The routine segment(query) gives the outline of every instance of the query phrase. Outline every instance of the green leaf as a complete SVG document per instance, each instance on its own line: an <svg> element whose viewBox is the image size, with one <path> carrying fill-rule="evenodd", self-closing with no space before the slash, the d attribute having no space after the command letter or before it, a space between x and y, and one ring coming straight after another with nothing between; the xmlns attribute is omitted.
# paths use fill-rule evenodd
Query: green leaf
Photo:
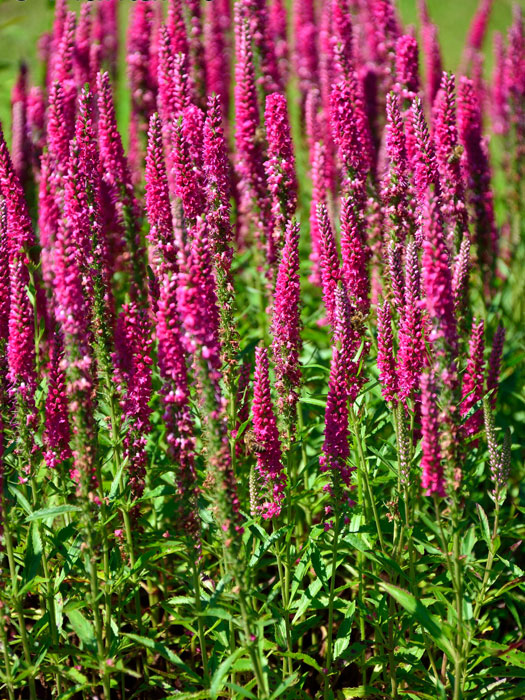
<svg viewBox="0 0 525 700"><path fill-rule="evenodd" d="M444 633L441 625L430 613L426 607L410 593L396 586L382 582L380 586L388 593L417 620L434 641L438 647L448 655L450 659L455 661L456 657L456 650L450 641Z"/></svg>
<svg viewBox="0 0 525 700"><path fill-rule="evenodd" d="M312 657L305 653L297 652L283 652L282 656L297 660L302 661L309 666L313 668L319 672L322 672L322 669L318 662Z"/></svg>
<svg viewBox="0 0 525 700"><path fill-rule="evenodd" d="M337 636L334 645L334 659L338 659L341 656L348 646L350 642L353 619L355 614L356 604L355 600L350 603L350 604L345 612L344 619L339 628Z"/></svg>
<svg viewBox="0 0 525 700"><path fill-rule="evenodd" d="M476 507L480 521L481 525L482 533L485 540L490 547L491 539L489 524L487 516L484 510L480 504L476 502Z"/></svg>
<svg viewBox="0 0 525 700"><path fill-rule="evenodd" d="M93 651L96 649L96 638L94 628L91 622L87 620L79 610L73 609L66 612L68 618L75 633L87 648Z"/></svg>
<svg viewBox="0 0 525 700"><path fill-rule="evenodd" d="M219 666L215 672L211 681L209 694L211 699L215 700L223 686L226 677L232 664L239 658L244 651L244 648L238 648L235 652L226 658Z"/></svg>
<svg viewBox="0 0 525 700"><path fill-rule="evenodd" d="M156 652L175 666L184 670L195 679L200 680L199 676L192 671L180 658L180 657L163 644L161 643L146 637L130 633L123 633L124 636L136 642L142 646Z"/></svg>
<svg viewBox="0 0 525 700"><path fill-rule="evenodd" d="M310 584L299 601L296 613L293 619L292 623L295 623L303 614L311 604L318 594L322 587L322 582L319 578L315 578Z"/></svg>
<svg viewBox="0 0 525 700"><path fill-rule="evenodd" d="M283 681L270 696L270 700L275 700L289 687L295 683L298 677L298 673L294 672Z"/></svg>
<svg viewBox="0 0 525 700"><path fill-rule="evenodd" d="M30 521L41 520L56 517L56 516L71 512L76 512L81 511L81 507L70 505L63 505L42 509L34 512L26 518L26 521Z"/></svg>

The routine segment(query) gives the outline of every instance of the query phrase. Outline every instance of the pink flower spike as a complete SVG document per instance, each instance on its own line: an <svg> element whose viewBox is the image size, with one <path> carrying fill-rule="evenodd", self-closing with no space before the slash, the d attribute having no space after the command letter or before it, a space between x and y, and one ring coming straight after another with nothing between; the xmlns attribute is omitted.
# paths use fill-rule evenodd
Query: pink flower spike
<svg viewBox="0 0 525 700"><path fill-rule="evenodd" d="M430 373L424 373L421 379L421 419L422 441L422 457L421 461L422 473L422 486L427 496L435 495L442 498L446 495L444 483L444 472L441 457L439 421L439 409L437 403L437 391L434 374Z"/></svg>
<svg viewBox="0 0 525 700"><path fill-rule="evenodd" d="M205 52L207 71L207 81L208 95L215 94L219 97L224 121L228 118L230 99L230 67L229 63L230 53L228 34L231 19L229 9L229 0L215 0L206 4L207 17L204 24L205 40Z"/></svg>
<svg viewBox="0 0 525 700"><path fill-rule="evenodd" d="M460 141L464 149L462 160L463 172L467 185L468 199L473 211L474 238L477 248L478 257L486 268L492 268L498 253L498 233L495 223L494 217L493 194L491 186L491 171L487 147L482 135L482 120L480 106L474 85L470 79L463 77L459 80L458 93L458 128Z"/></svg>
<svg viewBox="0 0 525 700"><path fill-rule="evenodd" d="M419 50L417 40L412 36L407 34L399 37L396 43L396 84L394 89L399 95L402 100L409 100L418 95L420 87L419 80Z"/></svg>
<svg viewBox="0 0 525 700"><path fill-rule="evenodd" d="M491 352L488 363L487 382L487 391L493 391L490 398L492 409L494 409L496 402L499 385L500 377L501 362L505 337L505 330L504 326L500 324L497 329L493 339Z"/></svg>
<svg viewBox="0 0 525 700"><path fill-rule="evenodd" d="M295 212L297 201L297 182L295 170L295 158L288 117L286 97L278 93L273 93L266 98L265 120L268 144L268 158L265 163L268 187L272 197L272 211L276 228L276 235L278 239L282 239L286 224L291 218Z"/></svg>
<svg viewBox="0 0 525 700"><path fill-rule="evenodd" d="M342 275L340 267L339 258L334 234L325 203L320 203L317 208L317 222L319 234L320 250L320 261L323 298L328 320L333 329L335 327L335 292Z"/></svg>
<svg viewBox="0 0 525 700"><path fill-rule="evenodd" d="M369 251L363 239L363 223L358 211L358 205L351 193L343 199L341 209L341 241L342 277L345 284L347 293L351 301L364 316L368 315L370 303L369 297L370 293L370 285L368 269Z"/></svg>
<svg viewBox="0 0 525 700"><path fill-rule="evenodd" d="M267 493L267 500L259 508L263 518L268 519L279 516L286 486L286 477L283 466L281 448L270 388L268 357L266 349L259 346L255 351L255 370L254 381L253 416L254 436L261 449L257 453L257 468L262 478L264 488Z"/></svg>
<svg viewBox="0 0 525 700"><path fill-rule="evenodd" d="M44 457L48 467L53 468L72 456L69 444L70 438L70 429L68 417L68 406L65 377L61 365L63 361L63 352L61 339L57 332L52 343L52 352L50 361L49 386L46 401L46 412L44 438L45 452Z"/></svg>
<svg viewBox="0 0 525 700"><path fill-rule="evenodd" d="M294 219L286 226L284 245L277 275L271 332L273 336L272 347L275 369L279 411L284 413L288 420L288 431L293 432L295 408L298 400L298 390L301 380L299 357L301 348L300 325L300 290L299 267L299 225Z"/></svg>
<svg viewBox="0 0 525 700"><path fill-rule="evenodd" d="M11 96L12 134L12 161L14 170L23 185L26 185L31 174L32 143L31 144L28 120L27 68L23 62L20 67L18 77L13 88Z"/></svg>
<svg viewBox="0 0 525 700"><path fill-rule="evenodd" d="M422 28L421 31L423 52L425 59L426 89L425 91L427 103L431 109L439 89L442 73L442 61L437 26L431 22L425 7L423 12L420 11Z"/></svg>
<svg viewBox="0 0 525 700"><path fill-rule="evenodd" d="M463 378L462 391L461 415L464 416L468 414L477 402L481 402L484 394L484 351L485 347L484 336L484 320L478 322L474 319L472 325L472 330L469 345L469 357ZM483 414L481 406L476 412L465 421L464 428L466 437L474 435L480 431L483 421Z"/></svg>
<svg viewBox="0 0 525 700"><path fill-rule="evenodd" d="M404 304L400 310L398 362L397 372L399 387L399 398L404 401L413 396L419 387L419 380L424 358L424 347L422 329L422 317L420 305L420 274L416 243L410 242L407 247L405 257L405 289Z"/></svg>
<svg viewBox="0 0 525 700"><path fill-rule="evenodd" d="M455 80L452 74L443 73L440 90L434 103L434 122L433 120L435 150L442 188L442 208L444 217L456 239L461 239L467 231L468 219L465 203L465 193L460 164L461 160L457 154L458 144L458 135L456 123L455 102Z"/></svg>
<svg viewBox="0 0 525 700"><path fill-rule="evenodd" d="M426 121L423 112L422 104L420 98L415 98L412 104L412 127L416 143L413 166L417 200L421 207L427 195L428 188L432 186L435 194L439 197L440 193L440 183L434 146L431 139Z"/></svg>
<svg viewBox="0 0 525 700"><path fill-rule="evenodd" d="M444 353L456 357L458 350L458 343L457 324L455 315L449 254L444 237L441 213L436 200L431 197L427 197L423 214L423 228L424 232L422 266L426 305L432 324L431 340L439 343L438 353Z"/></svg>
<svg viewBox="0 0 525 700"><path fill-rule="evenodd" d="M378 351L377 362L379 370L379 377L382 387L382 394L386 401L391 403L395 406L397 402L398 384L398 380L396 372L393 345L393 340L391 311L388 302L384 302L383 305L378 307L377 316L377 326L378 334L377 338L378 346Z"/></svg>

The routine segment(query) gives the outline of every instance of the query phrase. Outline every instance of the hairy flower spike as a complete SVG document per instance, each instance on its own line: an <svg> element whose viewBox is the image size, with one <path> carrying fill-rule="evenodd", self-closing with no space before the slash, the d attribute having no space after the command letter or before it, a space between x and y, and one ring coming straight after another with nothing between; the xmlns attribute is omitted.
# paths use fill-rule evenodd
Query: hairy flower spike
<svg viewBox="0 0 525 700"><path fill-rule="evenodd" d="M349 195L342 200L341 215L341 245L342 267L342 277L346 286L347 294L357 308L365 317L368 313L370 303L369 299L370 287L368 268L369 252L363 239L364 225L358 209L358 204L352 195Z"/></svg>
<svg viewBox="0 0 525 700"><path fill-rule="evenodd" d="M279 411L284 414L289 439L293 439L295 420L295 409L298 399L298 390L301 380L299 357L301 348L300 325L300 290L299 267L299 224L294 220L288 223L285 233L285 240L276 280L275 297L271 330L273 336L272 347L275 369Z"/></svg>
<svg viewBox="0 0 525 700"><path fill-rule="evenodd" d="M410 100L417 96L419 92L419 52L417 40L412 36L407 34L399 37L396 43L396 84L394 88L402 100Z"/></svg>
<svg viewBox="0 0 525 700"><path fill-rule="evenodd" d="M267 352L265 348L257 347L255 353L255 369L254 382L253 415L254 435L259 447L257 454L257 468L262 478L267 495L266 499L259 508L263 518L268 519L279 516L286 486L286 477L282 462L282 453L274 410L271 396Z"/></svg>
<svg viewBox="0 0 525 700"><path fill-rule="evenodd" d="M429 20L428 13L425 7L425 11L420 11L422 28L421 32L423 52L425 59L426 88L425 91L427 103L431 109L439 89L442 73L442 61L437 26Z"/></svg>
<svg viewBox="0 0 525 700"><path fill-rule="evenodd" d="M295 160L288 118L286 97L278 93L273 93L266 98L265 120L268 144L268 158L265 163L265 167L269 190L272 196L272 210L278 239L282 239L286 225L295 212L297 201L297 182L295 170Z"/></svg>
<svg viewBox="0 0 525 700"><path fill-rule="evenodd" d="M205 51L207 71L207 81L208 95L216 94L220 101L223 119L227 120L229 111L230 97L230 68L229 57L230 49L228 39L228 33L231 22L229 0L215 0L206 4L207 17L204 24L205 40Z"/></svg>
<svg viewBox="0 0 525 700"><path fill-rule="evenodd" d="M435 152L424 116L421 100L416 97L412 104L412 127L416 141L415 160L413 164L414 172L414 177L417 199L421 206L427 195L427 190L432 186L436 195L440 196L440 183Z"/></svg>
<svg viewBox="0 0 525 700"><path fill-rule="evenodd" d="M394 355L391 311L388 302L384 302L383 305L378 307L377 315L378 333L377 339L378 345L378 351L377 362L379 370L379 377L382 387L382 394L386 401L391 402L395 406L397 400L398 386Z"/></svg>
<svg viewBox="0 0 525 700"><path fill-rule="evenodd" d="M53 341L50 361L49 382L48 392L46 400L46 412L44 438L45 451L44 456L47 466L53 469L72 456L69 444L70 440L70 429L68 417L68 406L65 376L62 366L63 362L62 340L57 332Z"/></svg>
<svg viewBox="0 0 525 700"><path fill-rule="evenodd" d="M335 292L341 277L341 272L335 237L326 206L324 203L320 203L317 208L317 219L321 254L320 261L323 298L328 320L331 326L335 328Z"/></svg>
<svg viewBox="0 0 525 700"><path fill-rule="evenodd" d="M162 143L162 124L159 116L155 114L151 116L149 128L145 178L146 188L146 208L150 226L149 239L151 246L153 269L159 280L163 280L165 272L176 273L178 269L178 249L174 237L173 224L166 169Z"/></svg>
<svg viewBox="0 0 525 700"><path fill-rule="evenodd" d="M492 392L490 399L492 409L494 409L496 402L499 385L500 376L501 362L505 337L505 329L503 325L499 325L493 338L492 347L488 363L487 382L487 390Z"/></svg>
<svg viewBox="0 0 525 700"><path fill-rule="evenodd" d="M440 90L437 96L434 106L434 139L436 156L442 189L442 210L446 221L458 242L467 233L468 219L465 203L465 194L460 165L461 161L456 123L455 104L455 80L452 74L443 73Z"/></svg>
<svg viewBox="0 0 525 700"><path fill-rule="evenodd" d="M439 344L438 353L445 352L453 357L457 356L458 344L457 325L454 308L454 298L452 288L452 276L450 267L449 252L445 243L441 213L435 198L427 197L423 214L423 224L424 234L422 264L426 306L432 323L432 332L430 338Z"/></svg>
<svg viewBox="0 0 525 700"><path fill-rule="evenodd" d="M423 374L421 381L421 420L422 442L422 458L421 462L422 472L422 486L428 496L435 495L441 497L445 497L444 472L441 457L440 440L439 409L437 403L437 389L434 374L431 372Z"/></svg>
<svg viewBox="0 0 525 700"><path fill-rule="evenodd" d="M416 243L410 242L406 248L405 259L405 274L404 303L400 310L400 316L398 340L399 342L397 375L399 384L399 399L405 402L409 397L413 397L419 386L419 380L424 358L424 348L422 326L422 316L420 304L420 272Z"/></svg>
<svg viewBox="0 0 525 700"><path fill-rule="evenodd" d="M461 77L458 88L458 123L459 137L464 150L462 161L464 176L467 183L468 199L471 207L474 230L474 238L477 248L477 254L483 265L490 269L494 264L498 248L498 234L494 219L493 196L491 185L491 172L487 149L486 145L482 136L482 123L480 106L474 85L470 79Z"/></svg>
<svg viewBox="0 0 525 700"><path fill-rule="evenodd" d="M484 320L478 322L474 319L472 325L472 330L469 345L469 357L463 378L462 393L461 415L464 416L469 413L476 403L480 402L484 394L484 351L485 347L484 336ZM474 414L467 419L464 425L464 429L466 436L472 436L479 432L482 424L482 411L479 407Z"/></svg>

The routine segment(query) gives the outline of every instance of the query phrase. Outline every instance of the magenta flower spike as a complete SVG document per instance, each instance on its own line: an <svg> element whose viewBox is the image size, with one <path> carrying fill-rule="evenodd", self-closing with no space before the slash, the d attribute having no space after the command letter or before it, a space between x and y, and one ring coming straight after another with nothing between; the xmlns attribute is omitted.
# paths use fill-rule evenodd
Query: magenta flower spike
<svg viewBox="0 0 525 700"><path fill-rule="evenodd" d="M493 339L491 352L488 363L487 380L487 390L492 392L490 399L492 410L495 407L500 378L501 362L505 337L505 330L504 326L500 324L497 329Z"/></svg>
<svg viewBox="0 0 525 700"><path fill-rule="evenodd" d="M494 56L493 63L494 67L492 72L490 102L493 131L497 134L504 134L508 132L509 124L509 111L507 102L508 96L508 88L506 76L507 53L502 34L499 32L494 32L493 54Z"/></svg>
<svg viewBox="0 0 525 700"><path fill-rule="evenodd" d="M222 125L221 101L219 96L211 95L208 100L208 106L206 119L204 127L203 156L206 186L207 208L207 219L210 226L211 241L217 261L225 269L229 269L231 262L231 249L229 245L233 236L233 231L230 221L231 171L226 142Z"/></svg>
<svg viewBox="0 0 525 700"><path fill-rule="evenodd" d="M422 259L423 285L425 293L425 304L432 323L431 341L439 343L438 354L443 352L450 357L454 358L458 351L458 338L452 286L452 275L450 267L449 252L445 241L441 213L436 199L431 197L427 196L423 212L423 230L424 234Z"/></svg>
<svg viewBox="0 0 525 700"><path fill-rule="evenodd" d="M177 466L176 484L179 497L181 528L191 535L198 533L198 519L196 513L196 498L198 494L197 477L194 460L195 448L194 426L189 405L189 390L185 355L182 343L177 304L177 290L178 284L176 274L164 280L160 288L160 297L158 307L156 332L158 341L158 365L163 384L162 395L164 411L163 418L166 425L169 456Z"/></svg>
<svg viewBox="0 0 525 700"><path fill-rule="evenodd" d="M171 40L172 48L175 54L182 53L188 62L189 58L189 48L188 37L183 12L183 4L182 0L169 0L166 25L168 29Z"/></svg>
<svg viewBox="0 0 525 700"><path fill-rule="evenodd" d="M69 155L69 141L70 137L69 128L65 115L64 95L61 84L56 81L51 87L49 99L49 104L47 120L47 143L50 159L53 164L53 169L59 173L64 171L66 166Z"/></svg>
<svg viewBox="0 0 525 700"><path fill-rule="evenodd" d="M405 303L404 294L404 283L402 262L403 250L402 244L391 241L387 251L388 269L388 277L395 307L399 314Z"/></svg>
<svg viewBox="0 0 525 700"><path fill-rule="evenodd" d="M314 0L294 0L293 7L294 29L294 45L293 58L295 65L295 70L298 76L300 93L305 96L309 89L319 84L319 58L317 48L317 31Z"/></svg>
<svg viewBox="0 0 525 700"><path fill-rule="evenodd" d="M437 404L437 389L434 374L426 372L421 378L421 414L422 454L421 464L422 472L422 487L425 491L425 495L443 497L445 496L445 484L440 445L440 427L439 408Z"/></svg>
<svg viewBox="0 0 525 700"><path fill-rule="evenodd" d="M54 271L53 267L54 243L60 217L59 198L57 187L57 178L53 172L49 152L42 155L38 197L38 226L41 249L42 278L48 290L53 290Z"/></svg>
<svg viewBox="0 0 525 700"><path fill-rule="evenodd" d="M325 420L324 439L320 464L321 472L336 470L341 474L342 480L345 485L349 485L351 472L346 463L350 456L348 423L349 417L348 404L347 369L343 352L337 346L332 353L327 401L325 412Z"/></svg>
<svg viewBox="0 0 525 700"><path fill-rule="evenodd" d="M405 274L404 303L400 310L400 317L398 337L397 373L399 390L399 399L405 402L409 397L413 397L419 388L420 375L423 365L425 351L423 339L422 316L420 294L420 271L416 244L411 242L407 245L405 257Z"/></svg>
<svg viewBox="0 0 525 700"><path fill-rule="evenodd" d="M429 188L432 187L436 196L440 196L441 188L435 151L424 115L421 100L416 97L412 104L412 127L415 139L415 149L413 166L414 172L414 180L417 200L420 206L422 205L425 200Z"/></svg>
<svg viewBox="0 0 525 700"><path fill-rule="evenodd" d="M282 80L286 83L288 79L290 68L289 64L288 29L286 1L282 0L272 0L269 8L268 19L269 34L274 45L279 71L279 75L282 76Z"/></svg>
<svg viewBox="0 0 525 700"><path fill-rule="evenodd" d="M80 7L80 12L75 39L75 49L73 57L73 64L75 80L78 89L81 89L85 84L90 82L92 75L90 63L91 57L92 27L93 23L91 9L92 11L92 4L85 4Z"/></svg>
<svg viewBox="0 0 525 700"><path fill-rule="evenodd" d="M21 183L15 172L3 133L0 126L0 191L6 202L7 218L7 227L10 261L16 256L26 258L32 248L36 245L36 241L31 222Z"/></svg>
<svg viewBox="0 0 525 700"><path fill-rule="evenodd" d="M202 170L192 156L196 154L189 137L191 131L188 122L190 117L185 109L183 116L173 125L171 138L172 148L169 161L172 168L172 179L174 190L174 194L182 202L184 217L190 225L194 224L198 217L205 213L205 186L203 181ZM200 156L202 157L202 148Z"/></svg>
<svg viewBox="0 0 525 700"><path fill-rule="evenodd" d="M462 401L460 410L461 416L466 416L476 404L481 401L484 395L484 380L485 370L484 352L485 348L484 335L484 320L477 322L473 319L471 335L469 345L469 356L463 377L462 390ZM483 423L483 412L481 407L464 422L464 432L467 437L474 435L480 431Z"/></svg>
<svg viewBox="0 0 525 700"><path fill-rule="evenodd" d="M131 106L132 114L137 118L140 125L147 125L150 117L156 107L155 78L151 73L150 56L154 16L152 4L142 2L134 4L128 31L127 44L127 54L126 58L131 95Z"/></svg>
<svg viewBox="0 0 525 700"><path fill-rule="evenodd" d="M188 47L191 64L191 73L195 90L195 99L199 106L204 107L206 103L207 89L207 66L205 60L205 50L203 40L203 29L201 3L200 0L186 0L188 11Z"/></svg>
<svg viewBox="0 0 525 700"><path fill-rule="evenodd" d="M0 200L0 338L4 339L8 338L9 326L10 291L9 268L9 249L7 223L7 209L5 200ZM0 391L4 393L7 369L5 353L5 342L0 347Z"/></svg>
<svg viewBox="0 0 525 700"><path fill-rule="evenodd" d="M411 100L419 94L420 87L419 76L419 49L417 41L413 36L406 34L399 37L396 43L395 56L395 84L394 89L399 96L401 100Z"/></svg>
<svg viewBox="0 0 525 700"><path fill-rule="evenodd" d="M351 301L364 316L368 315L370 303L370 283L368 269L369 251L363 238L363 223L358 210L358 205L353 197L349 195L342 200L341 213L341 237L342 278L346 287L346 291Z"/></svg>
<svg viewBox="0 0 525 700"><path fill-rule="evenodd" d="M207 223L202 219L198 218L190 234L190 249L182 271L179 273L178 290L178 307L182 324L188 340L189 349L193 352L199 351L208 368L208 377L215 387L219 398L220 394L219 386L221 362L221 352L219 336L219 316L212 263L212 257ZM216 403L221 406L221 398Z"/></svg>
<svg viewBox="0 0 525 700"><path fill-rule="evenodd" d="M434 104L434 118L433 123L435 151L439 171L442 190L442 209L444 217L450 228L459 240L468 232L468 217L465 202L465 193L460 164L461 160L457 153L459 143L456 122L455 97L455 79L453 74L443 73L440 90Z"/></svg>
<svg viewBox="0 0 525 700"><path fill-rule="evenodd" d="M379 370L379 377L382 387L382 394L385 400L392 403L395 406L397 402L398 388L398 381L395 362L393 344L392 321L390 306L386 300L382 306L378 306L377 317L377 327L378 333L377 337L378 349L377 362Z"/></svg>
<svg viewBox="0 0 525 700"><path fill-rule="evenodd" d="M158 280L162 282L166 272L174 273L178 272L178 248L174 236L174 231L166 168L162 140L162 124L158 114L153 114L150 120L146 158L145 184L146 196L146 209L150 228L148 236L151 246L151 263Z"/></svg>
<svg viewBox="0 0 525 700"><path fill-rule="evenodd" d="M297 202L297 182L295 170L295 158L288 117L287 102L284 94L274 93L266 97L265 121L268 145L267 158L265 165L268 186L272 199L272 212L275 225L275 233L278 240L282 240L287 223L295 213Z"/></svg>
<svg viewBox="0 0 525 700"><path fill-rule="evenodd" d="M229 61L231 49L229 42L228 34L231 23L229 0L221 0L217 2L206 3L207 18L204 24L205 40L205 55L207 70L207 83L208 95L214 94L219 95L223 118L226 122L228 118L230 101L230 82L231 74Z"/></svg>
<svg viewBox="0 0 525 700"><path fill-rule="evenodd" d="M266 496L266 500L258 507L264 520L279 516L286 486L286 476L282 462L282 453L270 389L267 349L258 346L255 351L254 395L252 408L253 416L254 436L260 448L257 453L257 468L262 479Z"/></svg>
<svg viewBox="0 0 525 700"><path fill-rule="evenodd" d="M493 0L480 0L478 7L471 23L467 37L466 46L466 52L479 51L482 47L487 31L488 24L493 4Z"/></svg>
<svg viewBox="0 0 525 700"><path fill-rule="evenodd" d="M26 185L31 174L32 147L28 122L28 117L27 110L28 106L27 83L27 67L23 63L20 68L17 80L14 85L11 96L12 148L11 148L13 168L24 187Z"/></svg>
<svg viewBox="0 0 525 700"><path fill-rule="evenodd" d="M181 54L173 55L169 32L166 26L162 25L159 29L158 62L158 111L166 125L177 119L185 108L190 104L190 95L185 56Z"/></svg>
<svg viewBox="0 0 525 700"><path fill-rule="evenodd" d="M29 136L32 146L32 164L34 169L38 170L40 157L44 148L45 140L46 102L43 89L39 86L32 86L29 90L27 100L27 120Z"/></svg>
<svg viewBox="0 0 525 700"><path fill-rule="evenodd" d="M388 170L383 179L381 193L384 206L385 219L389 220L392 236L396 241L403 242L407 236L414 228L414 219L409 201L410 188L408 174L408 163L405 137L402 118L399 108L399 101L397 96L394 92L387 94L386 103L387 118L386 131L386 150L388 158Z"/></svg>
<svg viewBox="0 0 525 700"><path fill-rule="evenodd" d="M301 350L300 315L299 240L300 227L297 221L293 220L288 223L285 231L284 244L278 270L274 297L273 316L271 328L272 336L272 350L275 369L279 411L284 413L288 420L288 432L293 433L294 418L301 378L299 355Z"/></svg>
<svg viewBox="0 0 525 700"><path fill-rule="evenodd" d="M498 248L498 234L494 218L493 195L491 187L491 171L488 154L487 147L482 135L482 120L480 106L473 82L469 78L461 77L458 88L458 128L460 141L464 149L462 164L467 187L468 200L471 207L474 231L474 241L477 247L477 254L483 265L490 268L494 264Z"/></svg>
<svg viewBox="0 0 525 700"><path fill-rule="evenodd" d="M347 0L332 0L332 20L336 44L335 51L340 67L341 72L343 76L348 74L354 67L354 57L353 34L352 20Z"/></svg>
<svg viewBox="0 0 525 700"><path fill-rule="evenodd" d="M331 121L334 140L338 148L340 160L343 166L346 181L343 186L354 190L360 199L364 199L366 179L373 162L372 145L368 121L364 110L357 79L356 73L351 73L348 79L341 81L332 87L331 100Z"/></svg>
<svg viewBox="0 0 525 700"><path fill-rule="evenodd" d="M118 0L104 0L104 2L98 4L93 29L93 35L100 47L100 59L101 63L107 64L111 76L115 77L117 68L118 42L119 33L118 28Z"/></svg>
<svg viewBox="0 0 525 700"><path fill-rule="evenodd" d="M335 326L335 318L336 290L342 274L338 255L336 242L332 226L325 203L320 203L317 208L317 221L321 254L320 261L323 298L328 320L333 329Z"/></svg>
<svg viewBox="0 0 525 700"><path fill-rule="evenodd" d="M283 87L277 59L275 45L270 33L266 0L239 0L236 9L245 21L249 22L250 33L260 60L261 77L258 82L261 86L265 96L275 92L281 92Z"/></svg>
<svg viewBox="0 0 525 700"><path fill-rule="evenodd" d="M439 42L437 26L431 22L425 5L423 12L420 8L421 25L421 39L425 62L426 86L425 93L428 106L432 108L436 96L438 91L443 70L442 65L441 51ZM424 6L424 1L419 7Z"/></svg>
<svg viewBox="0 0 525 700"><path fill-rule="evenodd" d="M256 235L264 240L265 235L268 230L272 239L273 221L270 227L265 215L269 208L269 203L264 166L264 157L260 142L257 136L260 127L259 110L257 97L251 40L247 22L242 17L236 16L236 34L235 95L235 137L237 152L236 167L239 185L240 209L245 225L253 216L254 205L259 210L255 228Z"/></svg>
<svg viewBox="0 0 525 700"><path fill-rule="evenodd" d="M310 259L312 263L310 275L310 281L319 286L321 285L321 256L322 252L317 215L317 206L322 203L326 204L327 192L328 186L326 172L325 149L321 143L316 142L313 147L311 175L312 181L312 195L310 205L310 225L311 247Z"/></svg>
<svg viewBox="0 0 525 700"><path fill-rule="evenodd" d="M468 292L470 265L470 238L466 235L461 242L460 249L456 257L454 264L452 284L454 299L454 308L459 319L462 316L466 307L468 298Z"/></svg>
<svg viewBox="0 0 525 700"><path fill-rule="evenodd" d="M49 468L55 468L72 456L70 445L71 434L68 416L68 405L65 376L62 366L64 359L61 337L56 332L52 345L48 382L49 382L46 404L44 440L45 451L44 456L46 464Z"/></svg>
<svg viewBox="0 0 525 700"><path fill-rule="evenodd" d="M52 78L52 82L56 82L60 83L64 97L64 111L65 127L69 137L73 135L75 116L75 111L77 95L77 87L74 75L74 64L76 21L76 14L73 12L68 12L65 19L63 33L58 50L57 60L54 64L54 70Z"/></svg>
<svg viewBox="0 0 525 700"><path fill-rule="evenodd" d="M129 370L126 377L126 386L125 397L122 403L122 418L129 426L123 442L124 456L127 460L127 468L129 476L128 485L134 498L140 498L144 490L147 461L146 444L150 428L150 418L151 410L149 406L152 390L152 361L150 355L152 343L151 330L146 310L140 308L135 302L123 307L121 314L121 321Z"/></svg>

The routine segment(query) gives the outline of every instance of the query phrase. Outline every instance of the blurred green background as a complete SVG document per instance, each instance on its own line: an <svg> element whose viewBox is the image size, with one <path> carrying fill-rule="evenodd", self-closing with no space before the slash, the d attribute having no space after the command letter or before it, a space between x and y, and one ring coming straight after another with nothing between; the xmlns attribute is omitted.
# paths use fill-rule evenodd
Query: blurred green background
<svg viewBox="0 0 525 700"><path fill-rule="evenodd" d="M33 81L41 79L36 59L38 37L45 31L49 30L52 24L54 0L0 0L0 119L8 133L10 120L10 92L15 79L18 65L21 60L26 60L30 67ZM479 0L427 0L431 15L438 25L446 69L452 70L456 68L459 61L466 33ZM490 33L494 30L506 31L511 21L512 0L495 0L489 28L489 37L486 43L487 62L485 67L490 70L492 62ZM398 4L404 22L408 24L416 24L416 0L398 0ZM133 4L133 0L120 0L119 9L122 18L121 27L125 26L125 18ZM70 9L78 9L83 0L69 0ZM104 0L92 0L93 4ZM151 0L158 3L165 0Z"/></svg>

